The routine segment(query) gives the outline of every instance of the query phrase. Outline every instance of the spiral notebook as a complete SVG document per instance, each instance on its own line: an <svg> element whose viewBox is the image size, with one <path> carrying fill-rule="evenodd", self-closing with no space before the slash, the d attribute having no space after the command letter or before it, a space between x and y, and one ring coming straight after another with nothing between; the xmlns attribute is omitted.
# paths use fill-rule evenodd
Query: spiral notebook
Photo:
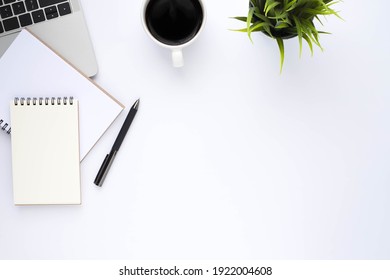
<svg viewBox="0 0 390 280"><path fill-rule="evenodd" d="M12 126L12 158L14 201L15 205L76 204L81 204L80 177L79 131L78 101L71 98L34 98L20 99L16 98L10 103Z"/></svg>
<svg viewBox="0 0 390 280"><path fill-rule="evenodd" d="M1 82L0 99L0 130L7 132L12 134L9 115L9 102L15 98L20 96L45 97L53 97L72 96L79 100L80 128L80 159L82 160L124 108L124 106L90 79L82 74L27 30L22 30L0 60L0 78Z"/></svg>

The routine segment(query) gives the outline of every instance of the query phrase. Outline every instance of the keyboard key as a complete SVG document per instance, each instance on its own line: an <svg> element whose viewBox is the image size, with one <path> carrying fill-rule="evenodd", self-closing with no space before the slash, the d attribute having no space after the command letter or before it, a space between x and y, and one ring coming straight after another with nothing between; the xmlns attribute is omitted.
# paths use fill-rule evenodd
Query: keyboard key
<svg viewBox="0 0 390 280"><path fill-rule="evenodd" d="M0 14L3 19L13 16L12 10L10 5L6 5L8 6L0 7Z"/></svg>
<svg viewBox="0 0 390 280"><path fill-rule="evenodd" d="M33 18L34 23L36 23L40 22L45 21L45 18L43 10L36 10L31 13Z"/></svg>
<svg viewBox="0 0 390 280"><path fill-rule="evenodd" d="M56 7L54 6L50 6L52 7L45 8L45 11L46 17L48 20L51 19L58 17L58 12Z"/></svg>
<svg viewBox="0 0 390 280"><path fill-rule="evenodd" d="M59 14L62 16L66 15L71 13L71 9L69 3L63 3L58 5Z"/></svg>
<svg viewBox="0 0 390 280"><path fill-rule="evenodd" d="M4 0L4 4L8 4L16 1L17 0Z"/></svg>
<svg viewBox="0 0 390 280"><path fill-rule="evenodd" d="M35 10L39 8L38 4L36 0L26 0L25 3L27 10L28 11L30 11Z"/></svg>
<svg viewBox="0 0 390 280"><path fill-rule="evenodd" d="M14 15L19 15L17 14L25 13L26 11L25 6L24 8L24 3L22 2L18 2L13 4L12 3L13 12L14 10Z"/></svg>
<svg viewBox="0 0 390 280"><path fill-rule="evenodd" d="M3 33L4 31L3 27L2 26L1 21L0 24L0 33Z"/></svg>
<svg viewBox="0 0 390 280"><path fill-rule="evenodd" d="M33 23L31 16L28 12L27 14L24 14L20 16L19 17L20 24L22 27L30 25Z"/></svg>
<svg viewBox="0 0 390 280"><path fill-rule="evenodd" d="M41 8L46 7L48 6L57 4L62 2L66 2L68 0L39 0L39 3Z"/></svg>
<svg viewBox="0 0 390 280"><path fill-rule="evenodd" d="M11 30L18 29L20 27L17 17L12 17L14 18L11 18L4 20L3 21L5 31L9 31Z"/></svg>

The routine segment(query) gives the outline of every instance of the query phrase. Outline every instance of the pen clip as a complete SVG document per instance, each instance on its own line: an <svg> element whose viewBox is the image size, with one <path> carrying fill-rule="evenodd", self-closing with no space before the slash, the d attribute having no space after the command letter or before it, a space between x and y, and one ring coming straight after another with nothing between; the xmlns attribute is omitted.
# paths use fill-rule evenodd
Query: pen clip
<svg viewBox="0 0 390 280"><path fill-rule="evenodd" d="M116 155L116 151L114 151L109 154L107 154L103 162L95 179L94 184L100 187L102 186L105 179L111 166Z"/></svg>

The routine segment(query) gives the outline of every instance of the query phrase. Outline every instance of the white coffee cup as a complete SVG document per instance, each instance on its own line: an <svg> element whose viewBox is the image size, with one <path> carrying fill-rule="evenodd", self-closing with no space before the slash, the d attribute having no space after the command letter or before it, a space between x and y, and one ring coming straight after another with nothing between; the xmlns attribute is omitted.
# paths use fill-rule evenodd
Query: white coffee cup
<svg viewBox="0 0 390 280"><path fill-rule="evenodd" d="M191 16L196 19L196 27L190 32L191 34L185 38L173 40L163 36L160 36L161 32L156 31L159 27L155 28L151 23L150 16L150 11L152 6L148 8L149 4L154 5L158 5L155 3L162 2L166 4L168 3L172 5L177 5L179 2L181 6L184 0L144 0L141 13L142 23L145 31L154 42L159 45L163 47L171 50L172 56L172 62L174 67L180 67L184 66L183 52L183 48L184 48L192 44L199 36L204 27L206 19L206 11L202 0L187 0L193 4L194 4L201 9L201 16L199 12L199 9L195 9ZM169 32L170 36L171 35L176 32Z"/></svg>

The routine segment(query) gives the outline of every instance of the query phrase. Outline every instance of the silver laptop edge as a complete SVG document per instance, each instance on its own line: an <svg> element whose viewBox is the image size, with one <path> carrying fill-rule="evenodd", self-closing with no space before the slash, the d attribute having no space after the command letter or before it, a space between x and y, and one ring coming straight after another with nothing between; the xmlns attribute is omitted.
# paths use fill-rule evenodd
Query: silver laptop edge
<svg viewBox="0 0 390 280"><path fill-rule="evenodd" d="M80 71L87 76L91 77L97 74L98 68L96 59L89 33L81 5L79 0L70 0L72 12L71 14L59 17L30 25L25 27L56 52ZM0 34L0 58L17 36L20 30L16 31L11 31Z"/></svg>

